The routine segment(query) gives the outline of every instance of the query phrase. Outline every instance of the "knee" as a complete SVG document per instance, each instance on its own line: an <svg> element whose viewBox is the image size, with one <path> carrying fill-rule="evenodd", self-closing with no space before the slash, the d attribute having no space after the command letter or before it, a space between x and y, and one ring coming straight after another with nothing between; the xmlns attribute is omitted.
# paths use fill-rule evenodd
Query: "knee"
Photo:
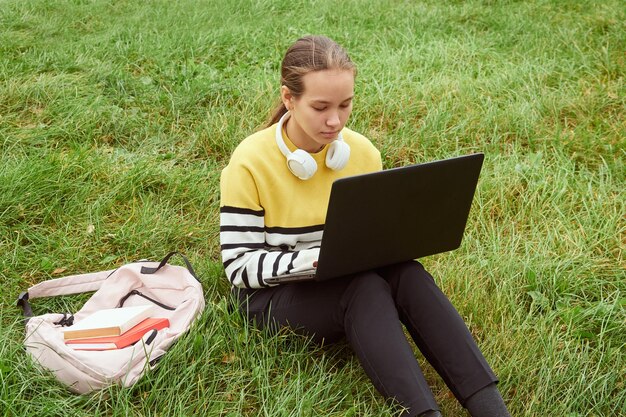
<svg viewBox="0 0 626 417"><path fill-rule="evenodd" d="M390 287L387 281L379 275L371 271L356 274L351 278L351 282L348 288L348 291L360 296L375 297L380 294L389 293L390 291Z"/></svg>
<svg viewBox="0 0 626 417"><path fill-rule="evenodd" d="M342 302L344 302L347 310L352 310L357 309L361 311L368 311L373 312L385 307L389 304L393 304L393 299L391 293L391 288L389 284L384 278L372 271L357 274L350 278L351 281L344 295Z"/></svg>
<svg viewBox="0 0 626 417"><path fill-rule="evenodd" d="M402 303L403 300L430 300L435 296L441 296L441 291L435 282L431 274L424 268L422 264L416 261L410 261L397 264L380 271L381 275L385 277L397 302Z"/></svg>
<svg viewBox="0 0 626 417"><path fill-rule="evenodd" d="M380 274L386 278L388 282L395 284L395 281L404 284L421 286L434 284L434 279L423 266L422 264L416 261L408 261L389 266L380 270Z"/></svg>

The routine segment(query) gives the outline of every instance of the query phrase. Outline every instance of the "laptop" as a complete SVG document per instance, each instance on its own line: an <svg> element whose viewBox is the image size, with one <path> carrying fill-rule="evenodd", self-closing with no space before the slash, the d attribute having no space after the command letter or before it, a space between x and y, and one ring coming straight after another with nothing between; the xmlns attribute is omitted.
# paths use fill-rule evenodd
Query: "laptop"
<svg viewBox="0 0 626 417"><path fill-rule="evenodd" d="M312 270L268 278L267 282L280 283L330 279L457 249L461 243L484 157L483 153L469 155L338 179L332 186L317 267Z"/></svg>

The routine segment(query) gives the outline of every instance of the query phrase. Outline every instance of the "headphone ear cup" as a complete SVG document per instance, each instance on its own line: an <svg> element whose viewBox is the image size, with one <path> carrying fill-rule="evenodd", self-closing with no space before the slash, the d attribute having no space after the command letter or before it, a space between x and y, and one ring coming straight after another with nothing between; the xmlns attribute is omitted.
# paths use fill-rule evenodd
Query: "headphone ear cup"
<svg viewBox="0 0 626 417"><path fill-rule="evenodd" d="M333 141L329 148L326 157L326 166L333 170L341 170L346 166L348 161L350 157L350 146L342 140L337 140Z"/></svg>
<svg viewBox="0 0 626 417"><path fill-rule="evenodd" d="M287 164L289 169L294 175L302 180L306 180L311 178L315 173L317 169L317 165L313 157L305 151L301 149L298 149L293 152L287 157Z"/></svg>

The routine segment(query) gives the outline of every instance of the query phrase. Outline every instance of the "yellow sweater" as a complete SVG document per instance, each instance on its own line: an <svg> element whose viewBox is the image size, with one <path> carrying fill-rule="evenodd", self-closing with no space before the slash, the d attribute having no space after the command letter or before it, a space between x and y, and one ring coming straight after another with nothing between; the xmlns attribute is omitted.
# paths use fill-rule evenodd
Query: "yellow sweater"
<svg viewBox="0 0 626 417"><path fill-rule="evenodd" d="M276 124L254 134L243 140L233 153L230 162L222 172L221 179L220 235L222 256L227 276L234 286L252 288L267 287L264 278L311 269L318 255L332 182L338 178L371 172L382 169L380 153L365 137L346 128L342 132L344 141L352 148L347 166L337 172L326 167L325 160L328 146L316 154L311 154L317 164L317 171L311 179L301 181L288 170L285 156L280 151L275 140ZM297 147L285 136L285 143L292 153Z"/></svg>

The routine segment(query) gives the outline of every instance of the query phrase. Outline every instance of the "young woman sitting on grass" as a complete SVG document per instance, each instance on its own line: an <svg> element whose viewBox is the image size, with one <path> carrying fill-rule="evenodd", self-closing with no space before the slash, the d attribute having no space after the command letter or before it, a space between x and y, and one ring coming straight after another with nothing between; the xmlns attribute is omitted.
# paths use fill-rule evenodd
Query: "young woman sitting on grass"
<svg viewBox="0 0 626 417"><path fill-rule="evenodd" d="M275 112L268 126L242 141L233 154L221 177L221 250L226 273L238 298L240 310L257 326L275 331L282 327L288 327L321 343L330 343L346 338L375 387L386 397L397 401L406 408L402 416L441 416L436 402L403 331L404 324L418 347L471 416L510 416L496 387L497 380L460 316L420 262L411 261L326 281L269 285L265 280L269 277L310 269L317 261L331 185L336 178L382 170L380 153L367 138L345 127L352 110L356 69L345 51L330 39L320 36L307 36L296 41L286 52L281 69L281 105ZM304 161L287 163L286 155L297 151ZM289 148L281 150L281 141Z"/></svg>

